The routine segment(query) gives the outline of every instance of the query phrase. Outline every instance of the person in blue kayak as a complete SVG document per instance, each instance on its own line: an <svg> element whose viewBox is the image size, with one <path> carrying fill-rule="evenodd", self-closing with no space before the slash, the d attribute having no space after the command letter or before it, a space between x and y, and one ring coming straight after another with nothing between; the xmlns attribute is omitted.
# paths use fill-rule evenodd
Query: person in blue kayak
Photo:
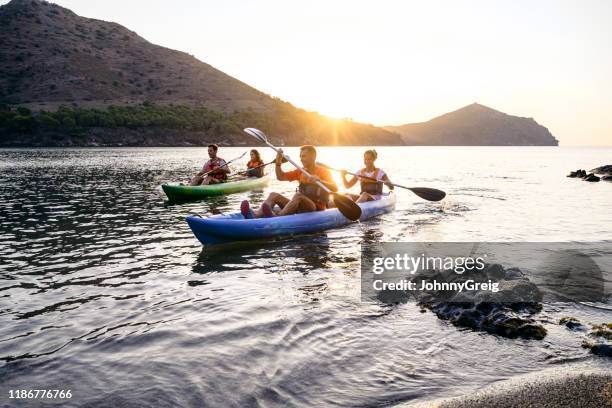
<svg viewBox="0 0 612 408"><path fill-rule="evenodd" d="M327 168L317 165L316 160L316 148L310 144L300 147L300 157L303 167L312 177L307 177L298 169L286 172L281 168L283 157L282 151L277 154L275 165L276 178L280 181L298 181L299 185L295 195L290 199L273 191L262 204L259 209L252 210L247 199L241 203L241 213L246 218L255 218L281 216L299 213L326 210L329 199L329 194L315 183L319 181L332 191L337 192L338 188ZM281 208L276 211L275 206Z"/></svg>
<svg viewBox="0 0 612 408"><path fill-rule="evenodd" d="M347 190L352 187L359 181L360 183L361 191L359 195L351 194L346 194L358 203L381 199L383 192L383 184L388 186L390 190L394 190L394 186L387 175L384 170L375 167L375 162L377 158L377 154L376 150L367 150L364 154L364 163L365 167L354 173L362 177L353 176L350 180L346 179L347 171L342 169L341 174L344 186Z"/></svg>
<svg viewBox="0 0 612 408"><path fill-rule="evenodd" d="M259 178L263 177L264 173L264 164L261 158L260 153L255 149L250 150L250 159L247 165L246 175L249 177L255 177Z"/></svg>
<svg viewBox="0 0 612 408"><path fill-rule="evenodd" d="M215 184L221 183L225 182L230 171L225 160L217 156L218 147L215 143L208 146L209 160L204 165L201 171L196 174L190 181L189 185L193 186Z"/></svg>

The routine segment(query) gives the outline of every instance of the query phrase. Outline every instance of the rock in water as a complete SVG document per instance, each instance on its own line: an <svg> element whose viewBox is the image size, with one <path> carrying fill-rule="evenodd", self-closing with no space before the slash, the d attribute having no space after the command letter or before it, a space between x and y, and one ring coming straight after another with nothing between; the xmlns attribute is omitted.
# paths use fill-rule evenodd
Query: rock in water
<svg viewBox="0 0 612 408"><path fill-rule="evenodd" d="M591 170L589 171L596 174L608 175L612 175L612 165L604 165L599 167L598 167Z"/></svg>
<svg viewBox="0 0 612 408"><path fill-rule="evenodd" d="M426 290L413 292L419 306L431 310L439 318L448 321L456 326L479 330L509 338L540 339L544 338L547 333L546 329L531 317L542 310L542 295L536 285L529 281L518 268L514 268L506 270L499 264L490 264L482 271L476 271L466 272L460 275L450 272L427 271L421 274L414 275L410 280L420 287L423 281L428 282L465 282L469 280L480 282L493 281L499 284L497 292L482 289L468 292L441 290Z"/></svg>
<svg viewBox="0 0 612 408"><path fill-rule="evenodd" d="M612 357L612 346L611 346L607 344L590 344L585 348L589 348L592 353L596 355L608 357Z"/></svg>
<svg viewBox="0 0 612 408"><path fill-rule="evenodd" d="M602 356L612 357L612 347L609 343L612 339L612 323L603 323L605 324L593 325L588 335L593 341L589 340L585 340L582 345L582 347L590 349L591 353Z"/></svg>
<svg viewBox="0 0 612 408"><path fill-rule="evenodd" d="M572 330L584 330L584 327L580 321L574 317L568 316L564 317L562 317L559 322L559 324L564 325L569 329Z"/></svg>
<svg viewBox="0 0 612 408"><path fill-rule="evenodd" d="M578 178L583 178L587 176L587 175L586 171L582 169L579 169L575 171L571 171L567 176L568 177L573 178L580 177Z"/></svg>
<svg viewBox="0 0 612 408"><path fill-rule="evenodd" d="M585 177L584 180L584 181L593 182L598 182L600 181L600 177L596 176L592 173L591 173Z"/></svg>

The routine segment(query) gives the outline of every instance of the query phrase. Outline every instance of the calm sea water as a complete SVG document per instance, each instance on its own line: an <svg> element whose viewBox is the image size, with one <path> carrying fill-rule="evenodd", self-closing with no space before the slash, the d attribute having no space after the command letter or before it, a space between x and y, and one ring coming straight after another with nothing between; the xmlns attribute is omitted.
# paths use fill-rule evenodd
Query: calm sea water
<svg viewBox="0 0 612 408"><path fill-rule="evenodd" d="M495 381L575 360L604 366L610 361L592 356L580 347L580 336L552 323L568 313L592 324L612 320L609 307L578 304L547 304L541 316L550 334L542 341L513 340L454 327L410 303L394 306L359 300L360 243L379 241L612 241L612 182L589 183L564 177L568 171L612 163L612 149L379 147L379 163L398 184L443 188L449 196L441 203L426 202L406 191L399 190L397 211L374 220L336 230L277 241L238 246L222 251L203 251L183 220L187 214L207 215L235 211L243 198L259 204L270 190L291 193L296 185L274 181L267 189L179 205L166 205L159 184L187 179L207 157L204 149L86 149L0 150L0 406L28 406L27 402L8 399L8 389L72 389L72 402L30 401L31 406L315 406L377 406L419 402L467 393ZM339 167L360 168L362 148L321 148L319 160ZM229 160L245 149L224 148L221 155ZM273 158L271 151L260 148L266 161ZM297 158L296 148L286 150Z"/></svg>

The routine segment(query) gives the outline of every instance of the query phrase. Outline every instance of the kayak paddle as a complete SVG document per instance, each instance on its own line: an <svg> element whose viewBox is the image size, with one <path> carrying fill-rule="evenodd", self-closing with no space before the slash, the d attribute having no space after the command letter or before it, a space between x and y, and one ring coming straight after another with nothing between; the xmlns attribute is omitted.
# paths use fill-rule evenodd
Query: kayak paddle
<svg viewBox="0 0 612 408"><path fill-rule="evenodd" d="M390 183L395 187L398 187L406 189L411 191L417 195L422 198L429 201L439 201L443 199L446 195L444 191L436 189L431 188L419 187L408 187L394 183ZM383 182L371 177L363 176L355 173L347 172L345 173L353 176L383 183ZM331 170L340 172L341 170L333 168L327 165L320 163L316 163Z"/></svg>
<svg viewBox="0 0 612 408"><path fill-rule="evenodd" d="M353 221L358 220L361 215L361 208L354 201L347 197L338 193L331 191L329 188L319 181L315 183L321 188L334 197L334 201L339 211L347 218ZM245 128L244 131L248 134L254 137L274 150L278 153L282 153L282 150L276 147L269 142L266 135L261 131L254 128ZM292 164L305 175L308 177L312 177L309 173L295 162L287 155L283 153L283 157Z"/></svg>
<svg viewBox="0 0 612 408"><path fill-rule="evenodd" d="M201 177L204 177L213 172L218 170L219 169L227 166L231 163L242 158L247 152L245 151L243 154L227 162L223 165L209 171L203 174Z"/></svg>

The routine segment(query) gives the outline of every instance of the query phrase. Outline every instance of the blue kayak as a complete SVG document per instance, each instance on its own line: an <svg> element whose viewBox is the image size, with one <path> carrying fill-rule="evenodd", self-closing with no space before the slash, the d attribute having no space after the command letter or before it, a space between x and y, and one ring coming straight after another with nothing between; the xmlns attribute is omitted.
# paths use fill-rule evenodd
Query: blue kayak
<svg viewBox="0 0 612 408"><path fill-rule="evenodd" d="M343 226L353 222L342 215L336 208L320 211L268 218L246 219L239 213L223 214L205 218L190 215L186 220L194 234L201 243L206 246L233 242L276 237L320 231ZM394 193L389 193L379 200L359 204L362 209L361 221L392 211L395 207L396 199Z"/></svg>

